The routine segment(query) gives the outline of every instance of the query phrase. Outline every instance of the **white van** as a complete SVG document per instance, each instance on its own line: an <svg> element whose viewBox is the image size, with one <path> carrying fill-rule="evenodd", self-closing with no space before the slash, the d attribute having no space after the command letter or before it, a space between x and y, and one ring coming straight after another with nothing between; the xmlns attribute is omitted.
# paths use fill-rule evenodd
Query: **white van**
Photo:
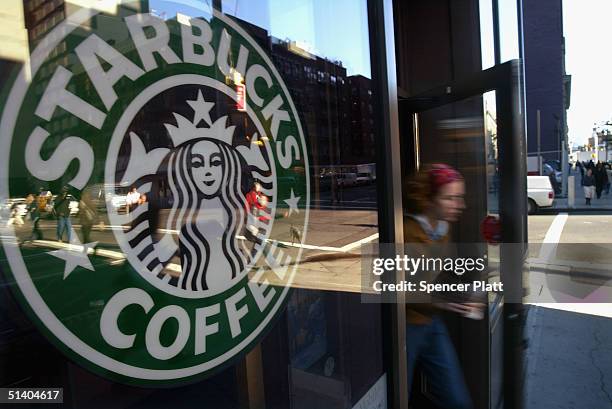
<svg viewBox="0 0 612 409"><path fill-rule="evenodd" d="M346 187L351 186L355 186L357 183L357 174L355 173L341 173L336 175L337 186Z"/></svg>
<svg viewBox="0 0 612 409"><path fill-rule="evenodd" d="M528 204L528 214L535 214L541 208L553 206L554 196L554 191L548 176L527 176Z"/></svg>

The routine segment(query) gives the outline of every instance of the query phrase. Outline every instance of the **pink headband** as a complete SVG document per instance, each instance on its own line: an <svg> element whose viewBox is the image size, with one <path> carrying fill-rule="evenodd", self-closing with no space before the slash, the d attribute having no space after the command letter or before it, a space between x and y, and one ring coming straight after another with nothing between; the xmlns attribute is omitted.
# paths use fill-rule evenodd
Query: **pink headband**
<svg viewBox="0 0 612 409"><path fill-rule="evenodd" d="M430 185L434 194L444 185L452 182L457 181L463 180L462 175L458 171L451 167L445 164L436 163L431 165L428 171Z"/></svg>

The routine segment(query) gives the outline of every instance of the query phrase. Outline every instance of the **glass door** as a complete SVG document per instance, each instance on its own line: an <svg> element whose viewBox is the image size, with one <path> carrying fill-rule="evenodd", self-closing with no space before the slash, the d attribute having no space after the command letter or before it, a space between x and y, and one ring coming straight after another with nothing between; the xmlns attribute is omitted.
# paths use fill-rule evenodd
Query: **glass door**
<svg viewBox="0 0 612 409"><path fill-rule="evenodd" d="M444 163L458 170L464 177L466 187L465 208L461 219L451 227L451 241L480 254L486 254L488 262L487 275L480 278L490 283L503 282L505 292L489 292L485 320L479 321L449 315L444 317L456 350L474 406L478 408L497 408L504 404L504 395L511 393L504 385L516 376L519 348L515 343L522 338L520 330L521 326L522 263L526 236L526 196L524 158L524 135L519 87L518 62L514 61L485 71L466 81L452 83L408 99L400 100L400 120L402 144L402 169L405 178L431 164ZM410 405L431 406L436 399L426 376L416 370L412 386ZM412 192L403 191L404 201L410 200Z"/></svg>

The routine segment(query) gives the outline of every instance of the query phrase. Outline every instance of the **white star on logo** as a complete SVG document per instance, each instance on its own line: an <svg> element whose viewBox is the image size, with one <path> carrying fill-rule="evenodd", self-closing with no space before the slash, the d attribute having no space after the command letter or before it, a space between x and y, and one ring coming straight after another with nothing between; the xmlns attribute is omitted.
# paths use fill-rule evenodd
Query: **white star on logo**
<svg viewBox="0 0 612 409"><path fill-rule="evenodd" d="M291 198L283 200L289 205L289 214L287 215L291 216L291 215L294 211L299 214L299 212L298 203L301 198L300 196L296 197L292 188L291 191L290 197Z"/></svg>
<svg viewBox="0 0 612 409"><path fill-rule="evenodd" d="M203 97L201 90L199 90L198 95L196 100L187 100L186 102L191 106L194 111L194 118L193 123L195 127L202 119L211 127L212 121L210 115L210 111L215 104L211 102L206 102Z"/></svg>
<svg viewBox="0 0 612 409"><path fill-rule="evenodd" d="M98 243L97 241L85 244L81 244L75 231L72 229L70 243L64 249L47 252L49 254L53 256L65 260L65 266L63 279L66 279L78 265L89 270L94 271L94 268L89 259L87 254L88 254L89 249L93 249Z"/></svg>

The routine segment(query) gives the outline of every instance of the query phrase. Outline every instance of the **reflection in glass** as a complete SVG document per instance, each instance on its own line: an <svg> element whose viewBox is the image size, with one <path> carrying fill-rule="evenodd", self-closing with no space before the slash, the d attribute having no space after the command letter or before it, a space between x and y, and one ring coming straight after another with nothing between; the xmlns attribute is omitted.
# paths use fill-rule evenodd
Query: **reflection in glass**
<svg viewBox="0 0 612 409"><path fill-rule="evenodd" d="M499 265L500 259L499 235L501 232L501 226L499 223L500 193L499 189L500 183L498 153L496 95L495 91L491 91L483 94L484 132L486 153L487 201L487 218L483 221L482 230L486 235L489 269L488 282L500 282L500 277ZM495 293L489 293L489 301L494 302L497 298Z"/></svg>
<svg viewBox="0 0 612 409"><path fill-rule="evenodd" d="M296 106L308 146L311 202L308 228L302 255L292 285L295 289L288 303L286 315L286 332L278 335L289 342L288 355L290 403L282 407L304 408L321 407L351 407L382 375L379 332L380 305L362 305L358 294L361 289L361 244L378 241L375 144L377 132L375 128L366 2L345 1L319 2L313 0L244 2L237 0L222 1L224 12L234 17L268 54L282 77ZM292 236L274 239L290 252L300 243ZM271 357L278 359L278 350L266 355L267 345L264 341L264 368L272 367ZM266 393L275 398L282 396L277 389L267 389ZM263 276L273 284L279 279L272 273ZM291 225L292 216L278 222ZM280 179L279 184L291 185L292 181ZM353 381L346 380L349 373ZM364 317L371 318L366 324Z"/></svg>
<svg viewBox="0 0 612 409"><path fill-rule="evenodd" d="M259 43L270 56L288 88L298 111L309 148L311 197L307 244L302 261L293 285L297 287L359 291L360 279L357 270L349 269L358 263L360 240L372 241L377 239L376 172L374 152L375 134L367 32L367 12L365 2L331 2L320 4L310 0L288 2L262 1L256 6L235 0L222 2L223 11L233 16ZM329 272L345 272L341 277ZM292 241L286 240L281 244L292 245Z"/></svg>
<svg viewBox="0 0 612 409"><path fill-rule="evenodd" d="M497 133L496 95L495 91L491 91L483 95L485 145L487 162L486 164L488 200L488 213L499 215L499 179L498 156Z"/></svg>
<svg viewBox="0 0 612 409"><path fill-rule="evenodd" d="M482 70L495 66L495 41L494 37L493 0L479 0L480 34L481 32L481 48Z"/></svg>
<svg viewBox="0 0 612 409"><path fill-rule="evenodd" d="M182 117L203 132L191 102L198 101L199 86L175 87L158 95L140 109L120 139L114 180L104 180L108 138L95 138L90 124L59 108L45 126L54 140L41 148L42 157L50 157L61 139L73 134L92 139L96 173L85 187L69 192L67 221L72 220L81 250L103 274L99 274L98 291L112 274L131 279L146 270L153 284L193 292L225 288L223 284L246 276L238 274L255 262L247 277L254 281L268 279L271 285L283 284L255 248L268 246L292 256L302 251L287 308L261 343L228 367L193 385L173 390L146 389L119 385L74 365L37 337L20 343L33 351L45 351L44 366L31 357L8 365L12 376L5 383L30 378L33 387L42 385L45 378L65 387L76 406L87 406L109 388L116 392L98 404L116 407L153 407L159 402L170 402L173 396L187 395L182 404L220 408L239 407L237 395L254 387L243 374L256 372L261 392L267 402L284 401L276 407L328 407L334 404L351 408L382 375L380 305L360 305L360 244L378 241L375 144L377 134L374 117L366 1L274 1L222 1L223 11L262 48L290 93L307 144L308 160L299 162L287 173L257 175L265 191L271 188L265 182L274 176L278 195L291 198L283 202L266 192L267 203L258 210L275 219L275 208L281 233L251 243L243 234L245 198L255 179L234 151L235 147L276 151L274 137L255 132L259 129L236 102L218 92L205 95L215 102L213 118L228 116L227 128L235 129L235 137L230 147L208 140L175 142L164 124L179 127ZM135 13L148 13L169 30L169 49L152 57L148 64L171 71L185 69L168 57L171 53L184 60L179 33L190 17L213 24L211 2L149 0L106 9L54 49L51 56L35 74L28 108L32 110L60 66L74 74L68 89L100 110L112 106L117 116L122 116L141 91L132 76L157 81L143 65L129 30L124 26L125 18ZM55 198L67 180L44 181L32 179L11 181L11 192L18 192L5 209L17 234L23 252L35 259L45 252L64 249L69 244L49 241L55 236L56 222L51 215ZM115 84L118 101L101 98L72 49L96 32L106 44L129 56L131 72ZM48 15L40 11L43 2L25 1L30 49L42 42L48 33L74 11L71 2L53 2L59 6ZM104 308L106 300L83 291L77 301L89 306L65 321L70 325L87 322ZM307 234L298 223L308 211L302 198L308 182L311 190L310 215ZM220 74L199 72L231 87L240 83L234 72ZM37 266L36 274L58 276L57 263ZM214 280L200 265L233 272ZM225 214L210 216L222 207L238 215L235 225ZM214 263L227 253L234 262L230 267ZM229 64L236 63L240 50L231 45ZM116 237L128 237L130 252L118 245ZM134 269L128 253L138 256L143 269ZM24 325L29 322L25 316L9 313L11 319ZM223 224L203 225L217 216ZM137 403L116 406L115 399ZM212 200L220 204L203 209ZM113 61L101 61L105 69ZM23 155L14 155L16 161L23 161ZM253 94L244 97L251 104ZM31 219L24 216L29 208Z"/></svg>
<svg viewBox="0 0 612 409"><path fill-rule="evenodd" d="M499 20L500 52L500 63L519 58L520 57L519 48L519 36L517 4L517 0L498 0Z"/></svg>

